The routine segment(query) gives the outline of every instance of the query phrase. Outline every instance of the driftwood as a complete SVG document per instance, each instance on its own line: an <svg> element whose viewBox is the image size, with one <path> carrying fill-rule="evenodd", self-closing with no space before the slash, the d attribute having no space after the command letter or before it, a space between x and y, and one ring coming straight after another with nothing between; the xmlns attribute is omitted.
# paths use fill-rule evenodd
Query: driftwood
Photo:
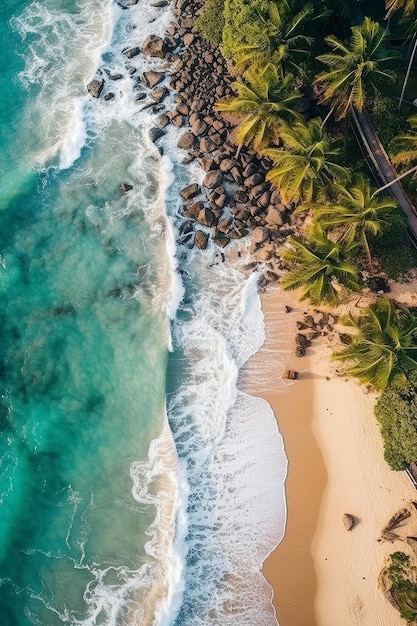
<svg viewBox="0 0 417 626"><path fill-rule="evenodd" d="M404 521L409 518L411 514L409 510L405 508L402 508L390 519L388 523L383 529L381 535L382 538L388 541L393 541L399 537L396 533L392 532L400 526L401 526Z"/></svg>

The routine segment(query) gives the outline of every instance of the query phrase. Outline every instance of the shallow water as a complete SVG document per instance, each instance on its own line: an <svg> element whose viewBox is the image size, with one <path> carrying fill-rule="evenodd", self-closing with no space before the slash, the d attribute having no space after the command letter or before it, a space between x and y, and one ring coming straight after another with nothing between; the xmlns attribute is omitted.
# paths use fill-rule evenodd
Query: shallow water
<svg viewBox="0 0 417 626"><path fill-rule="evenodd" d="M175 254L174 235L179 188L198 173L181 165L174 130L166 137L164 158L148 139L153 117L136 101L138 73L162 63L139 56L127 61L121 50L141 43L150 31L162 35L170 19L170 10L153 8L149 0L123 12L113 0L8 0L0 7L4 65L0 85L7 98L0 106L1 123L0 284L2 339L0 343L1 386L0 545L0 622L18 626L63 624L223 624L275 624L269 589L259 572L263 560L283 533L285 508L275 486L283 483L287 462L269 405L238 391L238 371L263 341L263 320L254 278L218 262L214 252ZM106 80L104 94L113 91L114 100L94 100L86 94L86 84L99 72ZM124 196L118 188L124 180L134 187Z"/></svg>

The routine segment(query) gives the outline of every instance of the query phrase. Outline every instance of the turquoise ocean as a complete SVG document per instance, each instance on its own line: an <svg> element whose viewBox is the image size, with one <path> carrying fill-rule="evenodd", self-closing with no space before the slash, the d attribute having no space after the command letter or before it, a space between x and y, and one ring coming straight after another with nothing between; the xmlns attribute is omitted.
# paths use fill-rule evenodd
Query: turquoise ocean
<svg viewBox="0 0 417 626"><path fill-rule="evenodd" d="M149 138L154 119L145 99L138 99L138 78L145 69L161 69L163 62L138 56L128 61L122 50L141 44L150 32L162 36L171 20L171 7L158 8L145 0L125 10L113 0L4 0L0 7L1 82L0 221L0 399L0 625L5 626L105 625L170 626L271 626L277 623L271 603L271 590L259 571L263 561L284 534L286 510L283 489L287 459L269 404L239 390L239 371L263 343L265 330L255 278L220 260L215 250L201 252L175 246L180 188L202 175L195 167L180 164L183 156L176 147L178 129L170 129L163 141L163 156ZM106 80L101 99L89 97L85 85L98 74ZM124 181L134 188L123 195L118 187Z"/></svg>

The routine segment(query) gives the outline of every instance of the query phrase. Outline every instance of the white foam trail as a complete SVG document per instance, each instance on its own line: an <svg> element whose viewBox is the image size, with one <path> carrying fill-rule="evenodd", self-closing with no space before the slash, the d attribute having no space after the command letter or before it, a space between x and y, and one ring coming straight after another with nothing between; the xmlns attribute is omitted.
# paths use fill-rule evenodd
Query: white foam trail
<svg viewBox="0 0 417 626"><path fill-rule="evenodd" d="M169 403L169 416L180 458L185 462L190 489L187 509L189 529L186 540L187 562L183 603L174 625L179 626L206 626L210 621L227 626L276 626L277 622L271 600L271 590L260 571L264 560L283 536L286 517L284 490L287 462L283 446L271 408L266 402L237 391L238 370L260 346L264 338L263 318L254 275L248 278L228 264L217 264L200 253L192 252L185 266L190 276L189 306L183 305L174 326L174 337L189 365L185 382Z"/></svg>
<svg viewBox="0 0 417 626"><path fill-rule="evenodd" d="M41 3L36 1L30 4L21 15L11 21L12 26L17 30L25 43L25 68L18 76L26 88L35 88L26 117L27 161L33 159L38 166L48 165L57 154L61 168L69 167L79 156L87 137L82 115L86 99L85 86L93 76L99 64L103 51L109 46L117 16L120 10L112 0L79 0L76 4L76 10L68 11L49 0Z"/></svg>

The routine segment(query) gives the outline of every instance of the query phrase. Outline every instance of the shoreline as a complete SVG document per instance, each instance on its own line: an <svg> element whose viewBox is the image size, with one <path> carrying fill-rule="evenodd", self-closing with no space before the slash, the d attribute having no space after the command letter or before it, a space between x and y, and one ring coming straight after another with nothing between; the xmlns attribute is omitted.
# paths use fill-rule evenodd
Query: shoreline
<svg viewBox="0 0 417 626"><path fill-rule="evenodd" d="M403 507L413 509L412 502L417 499L417 493L404 473L392 471L384 460L382 441L373 411L375 396L366 393L354 381L335 376L329 359L330 349L327 343L323 345L313 343L306 356L300 358L290 355L285 367L300 371L299 379L291 384L287 390L260 394L273 408L288 458L288 474L285 485L287 505L287 523L284 537L265 562L262 571L274 591L273 601L280 626L377 626L402 626L405 622L387 600L378 585L378 578L388 555L396 551L411 552L405 538L417 534L417 515L410 518L398 539L392 543L381 539L381 533L388 520ZM284 319L286 304L292 305L289 295L277 289L261 296L267 335L288 348L288 335L280 339L273 327L277 322L276 312L281 310ZM355 516L355 525L350 533L345 528L341 520L345 513ZM295 318L310 307L293 301Z"/></svg>

